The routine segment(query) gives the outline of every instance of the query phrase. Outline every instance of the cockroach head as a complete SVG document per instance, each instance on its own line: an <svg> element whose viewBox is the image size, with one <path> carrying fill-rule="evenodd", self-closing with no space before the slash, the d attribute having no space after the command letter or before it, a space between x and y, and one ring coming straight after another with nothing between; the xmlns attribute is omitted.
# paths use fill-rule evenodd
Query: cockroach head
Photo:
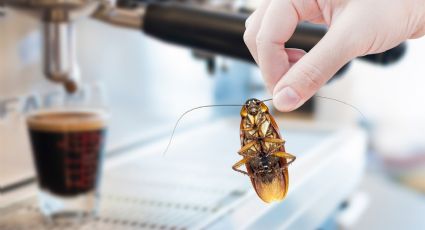
<svg viewBox="0 0 425 230"><path fill-rule="evenodd" d="M255 98L250 98L252 99L247 100L245 104L246 109L248 113L249 114L254 116L258 114L261 109L261 101Z"/></svg>

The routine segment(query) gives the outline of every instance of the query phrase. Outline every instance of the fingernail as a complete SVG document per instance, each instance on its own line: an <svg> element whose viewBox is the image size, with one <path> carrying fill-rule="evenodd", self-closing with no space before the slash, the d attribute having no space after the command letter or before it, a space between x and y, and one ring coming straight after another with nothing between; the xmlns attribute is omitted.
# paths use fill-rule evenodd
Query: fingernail
<svg viewBox="0 0 425 230"><path fill-rule="evenodd" d="M294 109L297 105L301 99L299 95L290 87L286 87L275 93L273 101L274 105L278 110L283 111L290 111Z"/></svg>

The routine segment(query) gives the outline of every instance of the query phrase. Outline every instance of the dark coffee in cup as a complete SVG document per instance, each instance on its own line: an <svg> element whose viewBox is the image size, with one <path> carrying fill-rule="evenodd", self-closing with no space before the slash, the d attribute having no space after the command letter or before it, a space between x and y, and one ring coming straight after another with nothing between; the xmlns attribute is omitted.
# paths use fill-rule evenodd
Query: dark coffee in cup
<svg viewBox="0 0 425 230"><path fill-rule="evenodd" d="M38 176L39 185L42 189L54 194L62 196L73 196L94 190L98 181L98 173L105 142L106 122L104 115L99 112L91 111L52 111L35 114L28 117L29 132L32 146L34 160Z"/></svg>

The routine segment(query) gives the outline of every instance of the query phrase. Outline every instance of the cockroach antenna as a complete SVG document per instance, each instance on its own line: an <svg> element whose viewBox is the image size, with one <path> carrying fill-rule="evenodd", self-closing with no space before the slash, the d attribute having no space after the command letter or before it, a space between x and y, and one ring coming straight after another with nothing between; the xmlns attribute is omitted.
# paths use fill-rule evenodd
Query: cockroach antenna
<svg viewBox="0 0 425 230"><path fill-rule="evenodd" d="M263 100L260 102L265 102L272 101L274 99L270 98L268 99Z"/></svg>
<svg viewBox="0 0 425 230"><path fill-rule="evenodd" d="M192 108L184 112L177 120L172 131L169 141L164 151L163 152L163 157L167 153L172 142L174 138L175 132L180 122L184 117L186 115L191 112L199 109L215 107L234 107L238 106L238 107L246 105L247 104L218 104L216 105L205 105ZM349 103L333 98L317 95L314 96L321 99L333 100L332 101L340 103L350 107L358 112L363 118L363 119L367 121L367 119L365 115L355 106ZM260 102L266 102L274 100L272 99L274 98L270 98L268 99L263 100Z"/></svg>
<svg viewBox="0 0 425 230"><path fill-rule="evenodd" d="M350 107L360 114L365 121L367 121L368 120L364 114L363 114L359 108L347 102L337 99L323 96L317 95L315 95L315 97L321 99L332 100L332 101L340 103ZM266 102L271 101L274 99L272 98L268 98L270 99L263 100L260 102Z"/></svg>
<svg viewBox="0 0 425 230"><path fill-rule="evenodd" d="M205 105L192 108L186 111L181 115L180 116L176 122L171 134L169 141L166 148L163 153L163 156L166 156L165 155L169 149L170 146L174 137L176 129L177 129L178 125L184 116L191 112L199 109L215 107L238 107L246 105L244 104L218 104L216 105Z"/></svg>
<svg viewBox="0 0 425 230"><path fill-rule="evenodd" d="M350 107L358 112L367 123L368 118L367 120L367 118L361 111L359 108L351 104L344 101L333 98L317 95L314 96L321 99L325 99L334 101L345 105Z"/></svg>

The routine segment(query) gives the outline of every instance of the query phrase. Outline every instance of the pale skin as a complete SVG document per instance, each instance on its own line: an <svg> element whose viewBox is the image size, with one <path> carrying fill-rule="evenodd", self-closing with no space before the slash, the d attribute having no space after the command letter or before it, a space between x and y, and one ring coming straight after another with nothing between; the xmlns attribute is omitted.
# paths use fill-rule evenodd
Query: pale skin
<svg viewBox="0 0 425 230"><path fill-rule="evenodd" d="M354 58L360 56L383 52L396 46L405 40L417 38L425 35L425 0L261 0L261 4L253 14L247 19L244 40L256 62L260 68L268 90L272 93L274 106L281 111L292 111L300 106L311 97L344 65ZM319 43L308 53L301 50L284 48L285 42L289 40L297 24L302 21L328 25L329 29L327 33Z"/></svg>

